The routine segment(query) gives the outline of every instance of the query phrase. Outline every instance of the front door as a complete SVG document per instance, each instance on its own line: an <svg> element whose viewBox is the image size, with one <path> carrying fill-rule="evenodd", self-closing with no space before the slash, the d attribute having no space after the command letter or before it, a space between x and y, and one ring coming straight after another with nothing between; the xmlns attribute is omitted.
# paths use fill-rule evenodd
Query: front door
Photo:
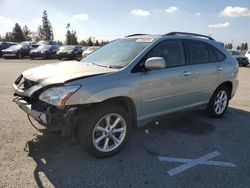
<svg viewBox="0 0 250 188"><path fill-rule="evenodd" d="M144 59L145 60L151 57L163 57L166 62L166 68L157 70L150 70L142 73L142 94L141 115L140 119L148 119L152 117L158 116L185 108L188 104L189 93L191 85L191 75L192 71L187 64L186 66L182 40L169 39L163 41L158 44L148 53Z"/></svg>

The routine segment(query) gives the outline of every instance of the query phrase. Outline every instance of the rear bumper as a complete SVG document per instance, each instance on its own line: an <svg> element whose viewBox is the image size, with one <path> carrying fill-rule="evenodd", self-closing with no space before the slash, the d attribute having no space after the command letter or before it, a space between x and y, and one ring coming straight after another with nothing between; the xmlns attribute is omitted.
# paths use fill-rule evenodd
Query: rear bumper
<svg viewBox="0 0 250 188"><path fill-rule="evenodd" d="M231 94L231 100L235 94L239 84L239 81L238 80L234 80L233 86Z"/></svg>
<svg viewBox="0 0 250 188"><path fill-rule="evenodd" d="M237 59L239 65L241 65L245 66L249 64L249 60L247 58L245 59Z"/></svg>

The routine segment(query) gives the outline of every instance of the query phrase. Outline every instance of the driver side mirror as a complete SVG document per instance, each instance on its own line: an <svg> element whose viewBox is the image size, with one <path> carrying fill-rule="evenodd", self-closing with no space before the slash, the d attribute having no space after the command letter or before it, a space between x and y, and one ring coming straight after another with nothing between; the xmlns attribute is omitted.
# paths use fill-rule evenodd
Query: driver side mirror
<svg viewBox="0 0 250 188"><path fill-rule="evenodd" d="M152 58L148 58L145 63L145 68L148 70L152 70L165 69L166 67L166 63L164 59L165 58L160 57L150 57Z"/></svg>

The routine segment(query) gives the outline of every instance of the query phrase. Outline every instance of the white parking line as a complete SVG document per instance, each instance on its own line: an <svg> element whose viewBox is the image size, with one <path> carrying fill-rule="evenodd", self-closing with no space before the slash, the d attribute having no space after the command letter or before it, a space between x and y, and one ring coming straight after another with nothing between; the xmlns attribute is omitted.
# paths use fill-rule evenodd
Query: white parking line
<svg viewBox="0 0 250 188"><path fill-rule="evenodd" d="M211 159L220 155L222 154L217 151L215 151L199 158L195 159L176 158L166 157L158 157L158 159L162 162L175 162L186 163L167 171L168 175L173 176L182 172L192 167L196 166L200 164L219 166L228 167L236 167L236 165L232 163L220 161L209 161L209 159Z"/></svg>

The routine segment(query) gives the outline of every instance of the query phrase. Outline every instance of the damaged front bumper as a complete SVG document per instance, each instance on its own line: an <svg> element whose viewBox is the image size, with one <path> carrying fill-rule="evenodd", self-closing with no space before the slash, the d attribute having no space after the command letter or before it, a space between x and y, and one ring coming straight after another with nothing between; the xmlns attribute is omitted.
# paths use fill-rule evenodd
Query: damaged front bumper
<svg viewBox="0 0 250 188"><path fill-rule="evenodd" d="M43 88L40 84L24 79L22 74L16 81L13 85L15 90L14 95L16 98L13 100L26 114L34 119L48 130L53 132L60 131L62 136L69 136L74 127L74 123L75 121L73 117L78 109L78 106L69 106L57 107L46 103L38 99L39 94L39 90Z"/></svg>
<svg viewBox="0 0 250 188"><path fill-rule="evenodd" d="M13 101L26 113L33 118L43 125L47 125L51 124L51 114L45 111L42 112L34 110L31 108L31 104L30 104L24 100L20 99L21 100L17 99Z"/></svg>
<svg viewBox="0 0 250 188"><path fill-rule="evenodd" d="M29 104L28 102L23 99L19 98L18 98L13 101L20 107L18 108L22 109L28 115L34 119L48 130L52 132L60 131L61 135L64 136L69 136L74 128L74 121L72 118L78 108L74 106L75 107L70 107L66 106L65 108L61 109L57 109L54 107L47 107L47 109L43 109L39 107L36 105Z"/></svg>

